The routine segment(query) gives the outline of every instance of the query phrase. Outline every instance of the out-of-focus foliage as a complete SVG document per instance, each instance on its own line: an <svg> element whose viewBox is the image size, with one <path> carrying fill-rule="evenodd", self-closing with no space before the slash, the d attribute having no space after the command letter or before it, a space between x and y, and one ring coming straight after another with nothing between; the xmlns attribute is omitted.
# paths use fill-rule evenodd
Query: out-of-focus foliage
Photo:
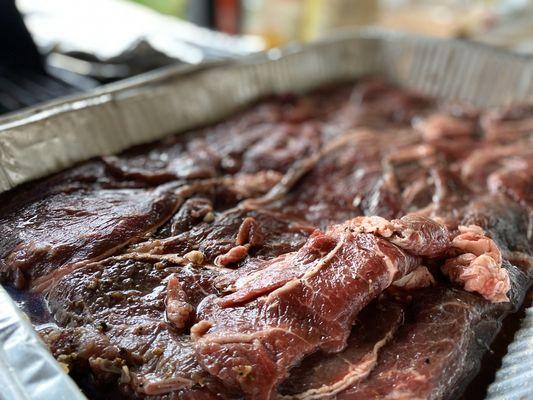
<svg viewBox="0 0 533 400"><path fill-rule="evenodd" d="M186 11L186 0L131 0L134 2L144 5L162 13L169 14L175 16L181 17L185 17Z"/></svg>

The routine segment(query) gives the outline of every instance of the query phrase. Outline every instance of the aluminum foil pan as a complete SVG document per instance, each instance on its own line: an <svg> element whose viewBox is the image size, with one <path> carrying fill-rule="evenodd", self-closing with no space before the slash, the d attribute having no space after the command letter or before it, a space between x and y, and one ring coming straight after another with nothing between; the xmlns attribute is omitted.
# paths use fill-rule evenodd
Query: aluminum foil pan
<svg viewBox="0 0 533 400"><path fill-rule="evenodd" d="M503 359L501 368L497 371L495 382L489 386L486 400L510 400L519 399L524 400L533 398L533 307L526 309L526 315L522 323L521 328L516 334L513 341L508 348L508 352Z"/></svg>
<svg viewBox="0 0 533 400"><path fill-rule="evenodd" d="M47 400L51 399L62 400L80 400L85 399L75 384L65 373L40 340L26 316L20 312L5 290L0 285L0 400Z"/></svg>
<svg viewBox="0 0 533 400"><path fill-rule="evenodd" d="M484 46L466 42L432 39L374 30L345 32L312 45L287 47L229 62L220 62L193 67L189 66L173 67L100 88L90 93L49 103L0 120L0 193L23 183L53 173L94 156L116 153L134 145L148 142L223 118L262 97L275 93L307 91L323 84L356 79L364 75L380 74L399 84L432 96L469 102L482 107L498 106L517 101L533 102L533 58L511 54ZM81 394L39 343L28 322L18 314L5 291L0 290L0 384L21 382L12 393L0 391L0 399L53 398L80 398ZM533 381L528 374L520 375L505 373L511 365L527 365L526 372L533 366L533 355L527 333L517 335L497 382L490 392L491 400L498 393L506 393L505 399L533 398ZM530 309L524 327L533 325L533 313ZM522 390L510 390L514 385Z"/></svg>

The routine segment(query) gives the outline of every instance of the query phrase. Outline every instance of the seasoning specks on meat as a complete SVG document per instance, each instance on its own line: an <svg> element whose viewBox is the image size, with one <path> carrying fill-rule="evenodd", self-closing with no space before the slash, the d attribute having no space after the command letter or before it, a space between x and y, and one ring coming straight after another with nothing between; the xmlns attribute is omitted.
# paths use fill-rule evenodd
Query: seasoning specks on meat
<svg viewBox="0 0 533 400"><path fill-rule="evenodd" d="M500 110L480 110L462 103L441 103L378 79L365 79L358 83L322 89L306 95L274 96L217 124L134 148L121 154L92 160L0 196L0 280L41 304L51 315L32 315L43 339L59 362L91 395L101 389L115 398L202 400L273 399L455 399L476 373L483 355L506 315L520 304L533 276L532 222L533 188L531 157L533 107L523 104Z"/></svg>

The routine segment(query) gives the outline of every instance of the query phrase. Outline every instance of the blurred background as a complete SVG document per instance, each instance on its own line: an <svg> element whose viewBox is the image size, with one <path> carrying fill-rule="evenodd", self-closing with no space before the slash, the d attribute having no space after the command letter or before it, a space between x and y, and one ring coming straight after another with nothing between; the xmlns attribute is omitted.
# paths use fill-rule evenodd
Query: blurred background
<svg viewBox="0 0 533 400"><path fill-rule="evenodd" d="M71 0L0 0L0 113L12 112L66 94L76 93L171 64L197 64L206 61L237 57L293 42L308 42L344 29L372 26L433 36L478 41L520 53L533 53L533 0L450 0L446 1L396 0Z"/></svg>

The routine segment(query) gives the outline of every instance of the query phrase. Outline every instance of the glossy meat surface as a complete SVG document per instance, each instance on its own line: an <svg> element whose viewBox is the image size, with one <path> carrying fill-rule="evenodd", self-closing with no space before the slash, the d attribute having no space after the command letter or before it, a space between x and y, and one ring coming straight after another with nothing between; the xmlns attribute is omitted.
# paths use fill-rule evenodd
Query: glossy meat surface
<svg viewBox="0 0 533 400"><path fill-rule="evenodd" d="M480 110L465 104L439 102L374 78L300 95L289 94L266 99L220 123L131 149L118 155L95 159L0 196L0 281L39 301L50 316L31 316L47 346L92 399L122 398L199 400L264 399L456 399L479 369L480 361L506 316L519 306L533 278L532 106L518 105L496 110Z"/></svg>
<svg viewBox="0 0 533 400"><path fill-rule="evenodd" d="M411 271L418 263L417 258L405 254L385 241L366 234L352 235L347 233L339 237L329 236L319 233L312 236L306 245L297 253L294 260L290 256L281 261L287 269L297 269L286 274L281 282L265 282L259 276L260 283L252 282L224 298L208 297L200 304L197 324L193 328L196 354L203 367L227 386L240 388L248 398L267 399L271 397L277 383L285 378L289 368L297 364L304 356L320 349L327 352L335 352L344 349L353 319L361 309L384 290L394 277L400 277ZM279 265L274 264L275 272L270 270L272 266L265 268L262 272L268 276L280 274ZM197 331L208 325L208 331ZM247 371L246 376L242 376L243 369ZM301 266L302 259L308 262Z"/></svg>
<svg viewBox="0 0 533 400"><path fill-rule="evenodd" d="M40 288L47 288L49 279L55 279L51 274L63 275L73 264L99 259L116 252L122 247L142 237L164 223L175 211L179 204L179 197L172 186L153 189L92 189L49 195L23 208L0 218L0 234L4 239L1 248L0 270L2 275L7 277L19 288L32 284Z"/></svg>

